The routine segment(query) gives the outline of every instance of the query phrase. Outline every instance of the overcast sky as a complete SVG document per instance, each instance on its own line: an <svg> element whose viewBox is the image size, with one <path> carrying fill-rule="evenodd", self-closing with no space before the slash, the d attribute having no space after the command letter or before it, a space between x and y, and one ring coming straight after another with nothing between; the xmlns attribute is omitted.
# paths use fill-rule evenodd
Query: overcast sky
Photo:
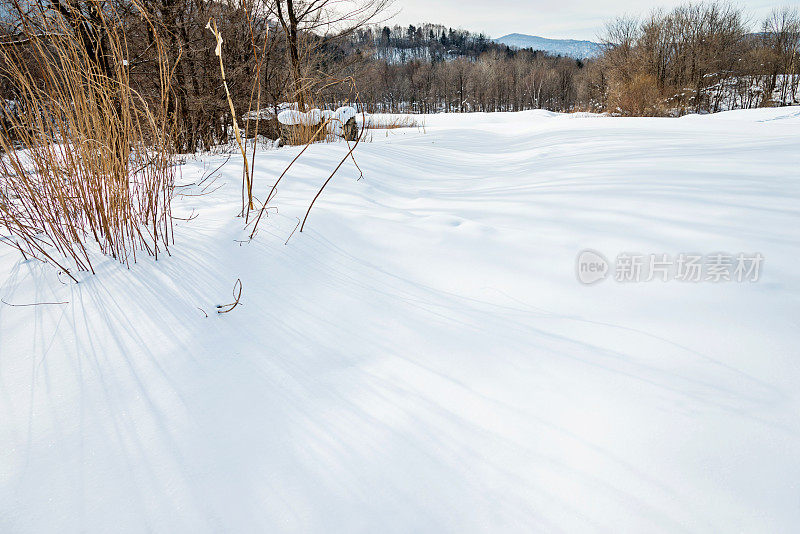
<svg viewBox="0 0 800 534"><path fill-rule="evenodd" d="M605 21L624 14L635 15L645 14L655 7L672 7L686 2L667 0L656 1L642 0L395 0L391 10L399 13L388 22L403 25L431 22L478 32L483 32L494 38L511 33L520 33L551 38L566 38L595 40L602 29ZM740 6L748 17L755 21L759 21L767 16L773 7L789 5L800 8L800 0L769 1L757 0L739 1L734 4ZM760 26L758 22L753 22L752 27Z"/></svg>

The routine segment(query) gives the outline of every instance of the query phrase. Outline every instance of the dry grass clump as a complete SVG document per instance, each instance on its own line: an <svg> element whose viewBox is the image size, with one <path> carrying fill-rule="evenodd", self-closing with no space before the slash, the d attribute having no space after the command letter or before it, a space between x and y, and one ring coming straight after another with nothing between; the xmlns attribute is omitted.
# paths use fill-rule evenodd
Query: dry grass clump
<svg viewBox="0 0 800 534"><path fill-rule="evenodd" d="M415 127L419 127L420 125L418 121L412 116L408 115L370 115L365 118L364 129L393 129Z"/></svg>
<svg viewBox="0 0 800 534"><path fill-rule="evenodd" d="M309 143L324 142L334 142L337 138L330 125L330 120L325 120L317 124L296 124L289 126L283 125L281 131L281 135L284 142L289 145L305 145Z"/></svg>
<svg viewBox="0 0 800 534"><path fill-rule="evenodd" d="M53 263L69 274L68 262L80 269L94 272L90 259L90 241L96 242L102 252L128 264L138 250L157 257L168 250L172 229L170 204L174 178L171 137L173 129L167 112L170 70L163 53L158 55L162 99L148 102L131 88L128 77L128 57L125 37L112 12L94 11L91 20L76 9L67 16L46 12L24 14L23 33L12 42L0 42L0 83L6 100L14 103L0 109L0 151L5 152L0 159L0 225L11 234L5 239L24 255ZM154 47L162 50L155 30Z"/></svg>

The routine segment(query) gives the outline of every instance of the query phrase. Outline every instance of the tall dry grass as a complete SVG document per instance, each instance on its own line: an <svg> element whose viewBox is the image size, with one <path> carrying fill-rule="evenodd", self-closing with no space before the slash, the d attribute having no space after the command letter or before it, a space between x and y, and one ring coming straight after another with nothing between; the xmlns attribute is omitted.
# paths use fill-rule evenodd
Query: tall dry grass
<svg viewBox="0 0 800 534"><path fill-rule="evenodd" d="M363 127L366 129L396 129L403 128L420 127L420 122L416 120L413 116L407 115L367 115Z"/></svg>
<svg viewBox="0 0 800 534"><path fill-rule="evenodd" d="M325 142L329 143L336 141L338 137L333 131L331 127L331 120L328 119L316 124L295 124L290 127L282 126L281 137L284 143L288 145L305 145L310 143Z"/></svg>
<svg viewBox="0 0 800 534"><path fill-rule="evenodd" d="M74 14L71 20L51 12L41 11L22 15L22 33L12 41L0 42L0 86L4 87L4 97L13 102L0 109L0 153L0 224L10 235L4 239L24 255L57 265L72 277L71 268L94 272L90 255L93 247L127 264L135 260L138 250L154 256L168 252L172 237L171 201L174 184L173 149L171 141L173 126L168 112L171 71L165 53L158 52L161 94L149 102L130 86L126 35L112 12L102 11L89 21ZM158 33L152 25L155 48L162 50ZM88 46L85 27L91 30Z"/></svg>

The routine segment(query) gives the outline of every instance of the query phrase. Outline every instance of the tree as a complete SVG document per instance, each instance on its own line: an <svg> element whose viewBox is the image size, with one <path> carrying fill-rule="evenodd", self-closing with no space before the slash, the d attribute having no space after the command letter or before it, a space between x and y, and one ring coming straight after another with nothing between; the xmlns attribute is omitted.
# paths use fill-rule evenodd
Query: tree
<svg viewBox="0 0 800 534"><path fill-rule="evenodd" d="M313 54L333 40L348 36L374 19L390 5L391 0L361 0L344 9L340 9L343 4L332 0L275 0L272 9L279 22L287 41L287 55L290 66L294 88L294 97L301 110L306 108L310 90L315 81L304 68L313 66Z"/></svg>
<svg viewBox="0 0 800 534"><path fill-rule="evenodd" d="M798 76L798 56L800 52L800 16L797 9L786 7L782 9L775 9L764 23L762 36L764 44L768 51L769 82L766 90L768 98L772 95L778 85L778 77L782 76L779 93L779 102L784 103L791 88L792 101L797 87L796 80Z"/></svg>

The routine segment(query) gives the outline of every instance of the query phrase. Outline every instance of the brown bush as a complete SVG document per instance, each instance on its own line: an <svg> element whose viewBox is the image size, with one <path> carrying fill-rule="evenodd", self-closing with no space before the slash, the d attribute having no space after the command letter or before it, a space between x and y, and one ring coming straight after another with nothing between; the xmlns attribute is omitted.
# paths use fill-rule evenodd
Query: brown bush
<svg viewBox="0 0 800 534"><path fill-rule="evenodd" d="M632 79L626 81L610 82L609 87L607 101L608 110L613 113L617 113L627 116L662 116L668 113L664 100L661 95L653 76L645 73L639 73L634 75Z"/></svg>

